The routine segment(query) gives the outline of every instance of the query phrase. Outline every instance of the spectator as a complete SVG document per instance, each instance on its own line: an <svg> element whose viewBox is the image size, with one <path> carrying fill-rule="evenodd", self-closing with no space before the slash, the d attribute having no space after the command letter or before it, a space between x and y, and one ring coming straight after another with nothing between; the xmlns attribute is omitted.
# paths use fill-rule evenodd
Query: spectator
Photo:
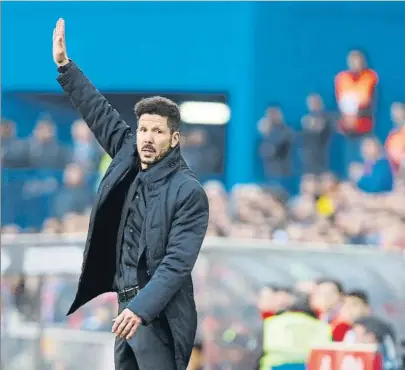
<svg viewBox="0 0 405 370"><path fill-rule="evenodd" d="M299 196L306 196L311 197L314 202L319 193L319 183L315 175L311 174L306 174L302 176L299 189L299 193L297 197L292 199L298 199Z"/></svg>
<svg viewBox="0 0 405 370"><path fill-rule="evenodd" d="M356 245L367 244L366 239L364 234L363 225L364 221L360 212L352 211L343 211L337 213L334 218L335 224L342 233L344 237L344 242L352 245Z"/></svg>
<svg viewBox="0 0 405 370"><path fill-rule="evenodd" d="M394 128L389 135L386 141L385 146L389 160L395 173L401 172L401 168L405 168L404 164L405 162L405 104L397 102L392 104L391 109L391 114L392 120L394 124Z"/></svg>
<svg viewBox="0 0 405 370"><path fill-rule="evenodd" d="M12 225L6 225L1 227L1 235L17 235L21 232L21 228L17 225L10 224Z"/></svg>
<svg viewBox="0 0 405 370"><path fill-rule="evenodd" d="M258 303L258 308L263 319L273 316L277 313L285 310L293 304L295 300L295 296L293 294L291 289L287 287L284 287L272 284L269 284L264 287L260 293Z"/></svg>
<svg viewBox="0 0 405 370"><path fill-rule="evenodd" d="M377 193L388 192L392 190L394 181L389 161L384 157L382 147L377 138L369 137L362 140L361 151L364 162L364 164L360 165L356 163L351 165L350 172L350 177L357 185L360 190L369 193Z"/></svg>
<svg viewBox="0 0 405 370"><path fill-rule="evenodd" d="M313 299L313 303L320 319L325 322L329 323L332 330L333 341L342 341L347 332L350 328L350 325L341 321L340 314L344 301L344 290L342 285L338 281L331 279L323 279L318 281L318 285L315 291Z"/></svg>
<svg viewBox="0 0 405 370"><path fill-rule="evenodd" d="M62 231L61 229L61 225L59 220L54 218L49 218L44 221L43 226L41 231L42 233L51 234L58 234Z"/></svg>
<svg viewBox="0 0 405 370"><path fill-rule="evenodd" d="M71 163L67 166L64 172L64 176L63 181L64 183L62 188L55 197L53 209L53 214L56 219L61 220L66 214L71 213L83 214L91 204L93 193L86 185L83 171L79 165Z"/></svg>
<svg viewBox="0 0 405 370"><path fill-rule="evenodd" d="M400 362L396 347L396 338L394 330L388 323L381 319L376 317L364 317L355 321L353 330L354 332L355 342L361 344L372 344L376 345L383 358L383 370L399 370Z"/></svg>
<svg viewBox="0 0 405 370"><path fill-rule="evenodd" d="M20 275L16 284L14 293L15 297L15 304L19 312L24 320L38 322L40 314L41 300L39 294L39 279L35 277L27 277L24 275Z"/></svg>
<svg viewBox="0 0 405 370"><path fill-rule="evenodd" d="M275 106L269 106L266 116L259 121L258 128L261 135L260 154L267 179L285 188L290 192L289 178L291 174L291 155L292 139L293 137L291 129L286 125L280 108Z"/></svg>
<svg viewBox="0 0 405 370"><path fill-rule="evenodd" d="M352 326L356 320L369 316L371 312L371 310L367 293L361 290L353 290L345 295L344 303L340 313L340 317L342 321ZM353 330L349 330L344 337L344 341L348 343L355 343L355 336Z"/></svg>
<svg viewBox="0 0 405 370"><path fill-rule="evenodd" d="M295 203L291 210L291 215L293 220L299 225L305 227L313 224L316 220L315 207L315 203L313 199L309 196L301 196Z"/></svg>
<svg viewBox="0 0 405 370"><path fill-rule="evenodd" d="M63 218L61 228L65 234L66 233L70 234L77 233L84 233L87 231L89 223L89 219L88 215L75 213L76 212L71 212L66 214L65 214Z"/></svg>
<svg viewBox="0 0 405 370"><path fill-rule="evenodd" d="M95 185L94 191L97 192L97 190L109 167L112 161L112 158L106 153L104 153L101 157L98 167L98 178Z"/></svg>
<svg viewBox="0 0 405 370"><path fill-rule="evenodd" d="M358 50L352 50L348 55L348 70L339 73L335 79L335 91L341 117L339 125L340 130L346 135L362 135L371 133L373 129L373 110L375 103L375 92L378 81L378 76L375 71L367 67L367 63L364 54Z"/></svg>
<svg viewBox="0 0 405 370"><path fill-rule="evenodd" d="M324 104L322 98L317 94L312 94L307 97L307 105L308 113L301 120L302 131L301 138L301 155L303 167L303 172L318 175L328 170L328 147L329 141L332 131L332 123L329 118L324 109Z"/></svg>
<svg viewBox="0 0 405 370"><path fill-rule="evenodd" d="M194 129L189 131L184 135L181 150L184 157L187 163L196 174L199 177L210 175L216 173L219 165L220 154L215 146L211 142L207 136L207 132L201 129Z"/></svg>
<svg viewBox="0 0 405 370"><path fill-rule="evenodd" d="M25 147L22 141L17 139L16 134L16 126L14 121L8 120L2 120L0 124L1 154L1 160L3 168L22 168L27 166L27 155Z"/></svg>
<svg viewBox="0 0 405 370"><path fill-rule="evenodd" d="M373 119L375 103L375 92L378 81L378 75L374 70L367 68L365 56L359 50L352 50L347 56L348 70L339 73L335 79L335 89L336 97L341 118L338 125L339 130L344 136L344 150L345 168L347 169L350 163L359 160L360 154L360 143L359 139L363 136L372 132L374 124Z"/></svg>
<svg viewBox="0 0 405 370"><path fill-rule="evenodd" d="M330 220L334 216L337 209L337 199L339 192L339 184L337 180L333 174L329 172L325 172L327 173L322 174L320 180L319 192L319 196L317 197L316 206L317 211L320 216Z"/></svg>
<svg viewBox="0 0 405 370"><path fill-rule="evenodd" d="M73 142L72 161L79 164L83 169L91 171L95 171L96 170L101 157L102 152L100 147L95 140L93 135L89 129L87 125L83 120L79 119L74 122L72 126L71 131Z"/></svg>
<svg viewBox="0 0 405 370"><path fill-rule="evenodd" d="M67 152L57 141L55 135L56 127L49 117L44 117L39 120L33 132L33 136L29 139L27 144L29 167L37 169L63 169L67 162Z"/></svg>
<svg viewBox="0 0 405 370"><path fill-rule="evenodd" d="M280 370L282 365L289 365L294 369L300 369L305 370L308 357L313 346L325 345L331 342L331 330L328 325L317 318L315 313L304 303L296 303L286 310L270 318L266 318L264 322L263 339L263 355L260 361L260 370L272 369L276 370L280 365Z"/></svg>
<svg viewBox="0 0 405 370"><path fill-rule="evenodd" d="M210 181L206 183L205 182L204 186L210 205L209 225L211 236L225 236L229 235L231 224L230 213L228 209L228 197L226 191L224 187L220 182L216 181Z"/></svg>

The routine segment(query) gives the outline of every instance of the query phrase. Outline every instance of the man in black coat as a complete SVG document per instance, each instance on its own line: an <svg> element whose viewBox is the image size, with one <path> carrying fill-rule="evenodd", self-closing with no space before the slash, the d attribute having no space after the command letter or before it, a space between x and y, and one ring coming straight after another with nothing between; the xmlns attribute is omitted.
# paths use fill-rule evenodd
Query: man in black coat
<svg viewBox="0 0 405 370"><path fill-rule="evenodd" d="M159 97L144 99L136 105L135 110L138 120L136 136L103 96L99 93L74 62L68 59L66 51L64 21L60 18L54 31L53 44L53 56L59 72L58 81L101 145L113 159L100 185L93 207L85 249L83 265L76 297L69 311L70 314L95 297L109 291L117 291L119 303L119 316L114 320L113 331L116 335L115 356L115 368L121 370L185 370L191 354L196 331L197 319L191 274L206 232L208 221L208 200L203 188L180 155L179 140L180 115L178 106L168 99Z"/></svg>

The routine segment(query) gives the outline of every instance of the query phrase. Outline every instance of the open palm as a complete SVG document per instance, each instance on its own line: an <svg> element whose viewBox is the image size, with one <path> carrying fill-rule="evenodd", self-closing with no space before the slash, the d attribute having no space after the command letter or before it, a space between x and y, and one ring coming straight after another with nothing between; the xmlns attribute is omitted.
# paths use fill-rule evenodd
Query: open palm
<svg viewBox="0 0 405 370"><path fill-rule="evenodd" d="M53 58L55 63L59 66L65 65L69 62L66 49L65 36L65 22L61 17L57 22L55 28L53 32Z"/></svg>

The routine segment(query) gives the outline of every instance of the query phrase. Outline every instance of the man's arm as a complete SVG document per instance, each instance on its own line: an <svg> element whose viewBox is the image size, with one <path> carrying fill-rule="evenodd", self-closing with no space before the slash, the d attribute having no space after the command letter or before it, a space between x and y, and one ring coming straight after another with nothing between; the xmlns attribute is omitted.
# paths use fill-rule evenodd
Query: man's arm
<svg viewBox="0 0 405 370"><path fill-rule="evenodd" d="M142 318L146 325L159 315L182 285L191 272L194 266L204 239L208 223L208 200L204 190L200 187L195 187L186 193L180 201L180 205L176 212L169 235L168 242L166 249L166 254L150 281L129 304L127 308L135 313Z"/></svg>
<svg viewBox="0 0 405 370"><path fill-rule="evenodd" d="M56 78L69 98L73 105L80 114L91 130L100 144L109 155L113 158L122 146L123 142L132 135L130 128L120 117L119 113L112 107L104 96L97 90L73 61L69 61L71 62L65 66L57 68L63 72Z"/></svg>
<svg viewBox="0 0 405 370"><path fill-rule="evenodd" d="M54 30L53 37L53 58L60 74L57 79L74 106L78 111L86 122L105 151L113 158L123 145L124 141L133 135L129 127L120 117L117 111L113 109L106 99L92 84L74 62L70 61L67 56L65 36L65 23L63 19L59 19Z"/></svg>

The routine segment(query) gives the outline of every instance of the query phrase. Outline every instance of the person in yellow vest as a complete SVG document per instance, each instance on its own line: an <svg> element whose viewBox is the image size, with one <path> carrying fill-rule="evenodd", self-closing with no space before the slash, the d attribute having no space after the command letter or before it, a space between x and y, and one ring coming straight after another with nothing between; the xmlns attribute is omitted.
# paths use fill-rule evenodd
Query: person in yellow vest
<svg viewBox="0 0 405 370"><path fill-rule="evenodd" d="M100 161L98 172L99 172L99 177L96 183L96 187L95 191L97 191L97 189L107 170L112 160L110 156L106 153L105 152Z"/></svg>
<svg viewBox="0 0 405 370"><path fill-rule="evenodd" d="M332 334L330 326L317 318L315 313L310 309L308 304L299 302L294 304L291 308L274 316L264 320L263 339L263 355L260 361L260 370L281 370L285 367L291 370L305 370L305 365L312 347L327 344L332 342Z"/></svg>

